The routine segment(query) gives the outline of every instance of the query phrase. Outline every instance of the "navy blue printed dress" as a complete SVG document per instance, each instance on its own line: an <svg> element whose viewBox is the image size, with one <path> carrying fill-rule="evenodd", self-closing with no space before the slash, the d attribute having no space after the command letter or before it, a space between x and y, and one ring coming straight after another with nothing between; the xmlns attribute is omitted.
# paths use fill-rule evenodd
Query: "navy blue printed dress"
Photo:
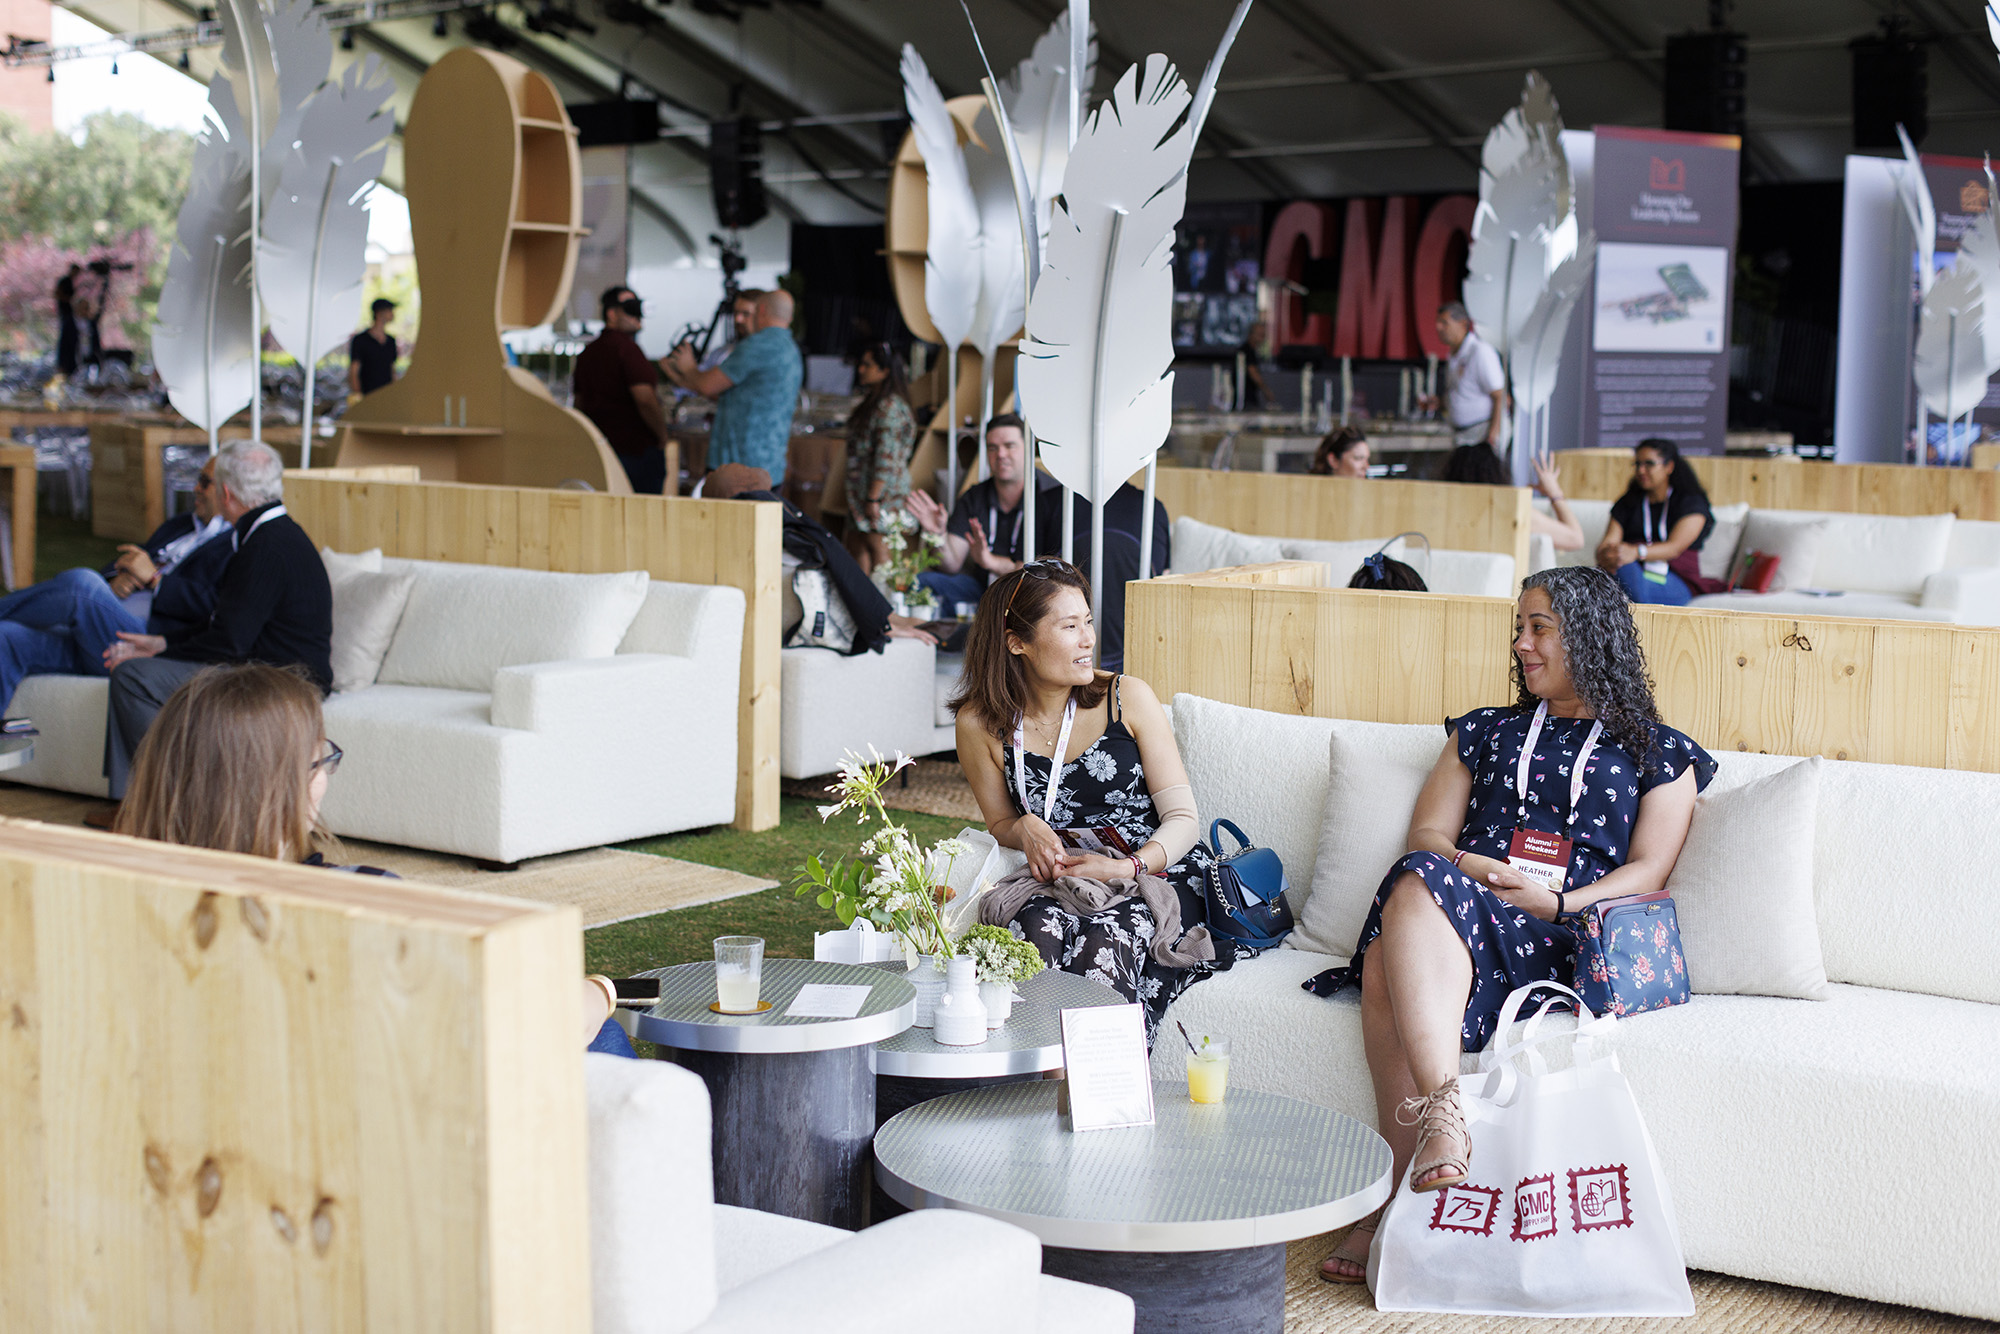
<svg viewBox="0 0 2000 1334"><path fill-rule="evenodd" d="M1513 989L1544 980L1573 985L1575 939L1569 927L1548 922L1515 907L1435 853L1417 852L1404 855L1383 878L1349 964L1317 975L1303 987L1324 997L1360 981L1364 952L1379 933L1382 904L1402 872L1417 873L1466 944L1473 960L1473 985L1462 1025L1463 1050L1479 1051L1487 1044L1502 1006ZM1569 836L1574 840L1568 883L1571 891L1592 885L1625 861L1642 795L1694 768L1697 791L1706 787L1717 769L1712 757L1683 733L1658 724L1651 765L1642 767L1608 735L1601 736L1588 761L1587 780ZM1458 849L1506 861L1520 803L1515 790L1518 759L1532 723L1532 710L1488 707L1447 722L1447 732L1456 732L1459 757L1474 778ZM1591 730L1591 720L1548 717L1537 745L1526 795L1529 828L1539 831L1563 833L1569 813L1570 767Z"/></svg>

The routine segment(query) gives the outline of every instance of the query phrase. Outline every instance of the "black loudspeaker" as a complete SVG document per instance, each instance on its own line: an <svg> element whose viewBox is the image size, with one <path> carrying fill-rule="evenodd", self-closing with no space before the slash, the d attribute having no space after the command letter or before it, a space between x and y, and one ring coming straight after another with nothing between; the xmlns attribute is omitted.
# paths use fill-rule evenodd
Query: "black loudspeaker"
<svg viewBox="0 0 2000 1334"><path fill-rule="evenodd" d="M1885 22L1881 33L1855 39L1849 45L1852 57L1852 110L1854 146L1861 149L1899 149L1896 125L1903 125L1913 144L1921 145L1927 132L1927 52L1898 26Z"/></svg>
<svg viewBox="0 0 2000 1334"><path fill-rule="evenodd" d="M713 204L719 225L732 230L752 227L766 215L767 205L761 173L761 135L758 121L744 117L711 122L708 156Z"/></svg>
<svg viewBox="0 0 2000 1334"><path fill-rule="evenodd" d="M1717 30L1670 37L1665 42L1664 129L1743 136L1745 129L1745 89L1746 49L1743 34Z"/></svg>
<svg viewBox="0 0 2000 1334"><path fill-rule="evenodd" d="M566 110L578 134L578 148L655 142L660 136L659 105L657 101L615 100L602 102L566 105Z"/></svg>

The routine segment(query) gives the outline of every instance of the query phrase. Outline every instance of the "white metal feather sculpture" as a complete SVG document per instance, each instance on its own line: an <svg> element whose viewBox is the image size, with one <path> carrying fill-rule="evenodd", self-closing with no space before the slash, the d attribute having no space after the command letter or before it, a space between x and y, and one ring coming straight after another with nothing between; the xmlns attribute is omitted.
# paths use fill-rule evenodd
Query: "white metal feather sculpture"
<svg viewBox="0 0 2000 1334"><path fill-rule="evenodd" d="M1936 226L1935 205L1919 155L1900 122L1897 129L1906 162L1896 176L1898 194L1912 229L1918 260L1918 283L1920 295L1928 295L1935 278L1935 240Z"/></svg>
<svg viewBox="0 0 2000 1334"><path fill-rule="evenodd" d="M296 137L274 161L276 184L263 219L258 249L257 288L268 311L273 338L298 361L304 372L301 466L310 466L316 368L320 359L344 341L359 307L365 277L369 195L384 162L394 122L387 105L395 87L375 55L315 91L302 107Z"/></svg>
<svg viewBox="0 0 2000 1334"><path fill-rule="evenodd" d="M1484 339L1505 357L1521 331L1554 270L1576 250L1576 226L1570 169L1560 139L1563 126L1552 88L1537 72L1528 73L1520 101L1487 136L1482 153L1480 200L1473 225L1463 300Z"/></svg>
<svg viewBox="0 0 2000 1334"><path fill-rule="evenodd" d="M195 147L188 194L178 214L176 238L153 329L153 361L176 411L208 434L212 452L220 425L252 402L256 374L255 337L247 273L251 258L248 165L215 123L206 126Z"/></svg>
<svg viewBox="0 0 2000 1334"><path fill-rule="evenodd" d="M1987 337L1985 302L1989 299L1977 264L1962 262L1939 274L1923 300L1913 373L1926 410L1944 419L1948 429L1958 417L1968 414L1984 396L1988 375L1985 341Z"/></svg>
<svg viewBox="0 0 2000 1334"><path fill-rule="evenodd" d="M1015 371L1050 473L1093 503L1092 597L1102 603L1102 505L1123 481L1151 459L1167 435L1172 413L1171 262L1175 227L1183 213L1191 135L1183 116L1192 98L1170 59L1156 54L1127 70L1108 99L1097 107L1072 152Z"/></svg>
<svg viewBox="0 0 2000 1334"><path fill-rule="evenodd" d="M1510 368L1516 411L1515 439L1526 442L1530 457L1546 454L1548 447L1546 409L1555 389L1568 328L1578 300L1590 285L1596 250L1595 233L1585 233L1574 254L1557 267L1523 325Z"/></svg>
<svg viewBox="0 0 2000 1334"><path fill-rule="evenodd" d="M907 42L902 49L901 70L913 137L926 165L928 218L926 248L925 306L946 350L947 481L951 493L957 493L957 351L972 329L983 274L978 207L954 118L920 54Z"/></svg>
<svg viewBox="0 0 2000 1334"><path fill-rule="evenodd" d="M980 276L979 294L968 337L981 356L981 421L992 415L995 354L999 345L1021 331L1026 314L1026 288L1022 278L1025 257L1012 173L1003 149L1000 129L989 106L982 108L973 126L973 140L962 148L979 222L978 256Z"/></svg>
<svg viewBox="0 0 2000 1334"><path fill-rule="evenodd" d="M1060 192L1071 143L1071 114L1094 83L1097 55L1096 42L1086 36L1082 77L1071 79L1072 50L1070 16L1064 12L1036 42L1032 50L999 85L1004 108L1020 154L1034 208L1037 227L1037 251L1046 246L1054 197Z"/></svg>

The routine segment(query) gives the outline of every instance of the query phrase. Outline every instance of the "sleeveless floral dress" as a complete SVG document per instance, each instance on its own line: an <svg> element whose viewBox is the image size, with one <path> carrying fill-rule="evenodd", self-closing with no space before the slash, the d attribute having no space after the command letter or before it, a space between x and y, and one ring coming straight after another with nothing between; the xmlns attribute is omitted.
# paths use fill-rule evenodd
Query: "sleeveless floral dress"
<svg viewBox="0 0 2000 1334"><path fill-rule="evenodd" d="M1167 1007L1189 986L1255 952L1217 937L1215 961L1186 968L1167 967L1153 959L1150 948L1156 934L1153 912L1136 895L1089 915L1074 914L1045 895L1030 898L1010 921L1015 933L1035 945L1047 965L1094 980L1143 1005L1149 1047ZM1136 739L1122 721L1115 678L1112 687L1112 719L1105 734L1063 768L1051 823L1055 829L1112 825L1135 850L1156 833L1161 821L1148 788ZM1206 923L1204 885L1216 859L1199 841L1182 859L1161 873L1178 894L1183 929ZM1015 810L1041 817L1047 797L1051 760L1032 751L1025 752L1025 782L1031 811L1022 811L1020 791L1013 782L1014 746L1005 743L1002 757Z"/></svg>
<svg viewBox="0 0 2000 1334"><path fill-rule="evenodd" d="M1516 908L1436 853L1414 852L1402 856L1383 878L1348 965L1323 972L1303 983L1304 989L1326 997L1360 980L1366 950L1380 932L1382 906L1400 874L1418 874L1463 941L1473 960L1473 983L1462 1025L1462 1050L1480 1051L1491 1037L1500 1010L1513 990L1542 980L1574 985L1575 913L1553 923ZM1685 734L1658 724L1652 754L1643 766L1607 735L1601 736L1584 770L1588 779L1568 834L1574 841L1567 885L1576 890L1593 884L1625 862L1642 795L1693 768L1698 791L1716 774L1716 762ZM1456 733L1459 758L1474 778L1458 849L1505 862L1521 803L1515 788L1518 759L1531 731L1532 711L1489 707L1446 722L1447 733ZM1570 768L1589 733L1591 720L1549 717L1535 749L1526 796L1529 829L1562 833L1569 818Z"/></svg>

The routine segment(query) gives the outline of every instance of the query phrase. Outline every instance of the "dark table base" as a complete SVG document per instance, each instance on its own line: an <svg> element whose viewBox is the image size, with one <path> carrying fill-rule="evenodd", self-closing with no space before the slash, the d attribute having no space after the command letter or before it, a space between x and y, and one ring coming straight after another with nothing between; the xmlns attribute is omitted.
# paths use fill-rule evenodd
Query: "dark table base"
<svg viewBox="0 0 2000 1334"><path fill-rule="evenodd" d="M701 1076L711 1096L714 1196L717 1203L747 1207L852 1230L867 1226L872 1135L875 1129L875 1078L870 1069L871 1047L861 1046L808 1053L745 1054L666 1049L669 1059Z"/></svg>
<svg viewBox="0 0 2000 1334"><path fill-rule="evenodd" d="M1132 1296L1136 1306L1135 1334L1282 1334L1285 1285L1286 1245L1277 1244L1253 1248L1187 1252L1130 1252L1081 1250L1043 1246L1043 1272L1056 1276L1113 1289Z"/></svg>

